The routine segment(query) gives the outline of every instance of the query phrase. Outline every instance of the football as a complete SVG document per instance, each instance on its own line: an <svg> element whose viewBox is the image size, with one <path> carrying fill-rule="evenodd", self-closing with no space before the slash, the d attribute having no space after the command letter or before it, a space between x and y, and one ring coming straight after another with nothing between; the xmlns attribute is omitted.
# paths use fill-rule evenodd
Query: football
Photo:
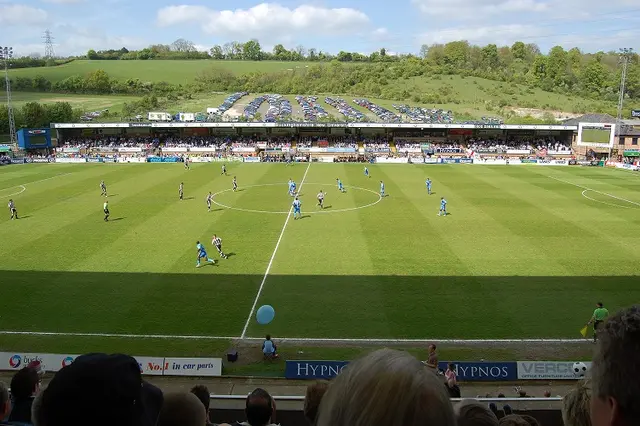
<svg viewBox="0 0 640 426"><path fill-rule="evenodd" d="M580 377L581 378L585 376L588 370L588 369L587 365L583 362L575 362L573 365L573 372L576 377Z"/></svg>

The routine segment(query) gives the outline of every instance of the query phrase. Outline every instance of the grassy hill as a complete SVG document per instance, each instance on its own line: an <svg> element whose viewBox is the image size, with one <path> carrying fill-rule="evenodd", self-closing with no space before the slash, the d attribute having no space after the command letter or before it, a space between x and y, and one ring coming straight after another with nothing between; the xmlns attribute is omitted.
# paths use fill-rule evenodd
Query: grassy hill
<svg viewBox="0 0 640 426"><path fill-rule="evenodd" d="M540 118L544 111L550 111L558 119L586 112L610 112L606 109L614 110L614 104L545 91L538 88L474 77L435 74L388 80L385 87L396 93L406 93L393 99L370 96L364 96L392 111L392 103L406 103L416 106L436 107L454 111L459 118L476 118L484 116L501 116L507 118L512 115L520 116L531 114ZM92 71L103 70L114 80L139 79L145 82L168 82L172 84L185 84L194 82L197 76L206 70L221 69L229 71L238 76L255 71L269 73L289 70L300 71L315 63L309 62L188 60L114 61L79 60L55 67L17 69L9 71L12 78L23 77L33 78L40 75L54 83L75 75L85 76ZM17 102L37 100L44 102L56 100L67 100L74 105L87 110L107 108L116 109L123 103L136 98L123 96L42 94L17 94ZM202 111L209 107L218 105L224 96L219 92L194 93L189 97L165 102L162 108L171 112L186 111ZM288 95L304 94L339 95L350 101L355 97L362 97L355 93L300 93L288 91L280 93ZM354 92L363 84L362 80L357 80ZM291 95L292 105L297 104Z"/></svg>
<svg viewBox="0 0 640 426"><path fill-rule="evenodd" d="M260 61L227 61L205 60L152 60L148 61L134 60L130 61L122 60L76 60L64 65L44 68L22 68L9 71L10 78L21 77L27 77L31 78L40 75L53 82L59 81L74 75L85 75L92 71L103 70L113 78L122 80L132 78L138 78L144 81L156 82L163 81L170 82L175 84L191 82L198 73L214 67L224 69L239 75L256 71L265 72L273 72L303 68L311 63L304 62Z"/></svg>

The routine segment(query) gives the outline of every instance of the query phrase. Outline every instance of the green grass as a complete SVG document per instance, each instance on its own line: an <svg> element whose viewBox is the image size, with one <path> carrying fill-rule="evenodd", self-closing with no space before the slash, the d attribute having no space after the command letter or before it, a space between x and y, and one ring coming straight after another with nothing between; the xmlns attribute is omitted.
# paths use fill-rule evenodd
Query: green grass
<svg viewBox="0 0 640 426"><path fill-rule="evenodd" d="M110 77L121 80L132 78L138 78L143 81L155 82L164 81L176 84L183 84L191 82L201 72L214 68L226 70L239 75L254 72L273 72L300 69L312 63L305 62L265 61L254 62L250 61L184 60L177 60L127 61L123 60L115 61L103 61L77 60L60 66L40 68L22 68L9 71L10 78L21 77L27 77L31 78L40 75L54 82L62 80L73 75L84 75L100 69L108 73Z"/></svg>
<svg viewBox="0 0 640 426"><path fill-rule="evenodd" d="M372 179L364 178L361 165L312 164L302 187L305 213L317 211L314 201L317 191L327 189L328 214L311 214L287 224L257 305L270 304L276 308L276 320L267 327L250 320L247 337L259 337L268 332L278 337L491 339L498 338L575 337L599 299L613 311L640 299L638 276L640 219L635 205L603 194L638 202L639 179L634 175L610 170L588 168L371 165ZM290 203L285 184L290 176L300 183L308 166L301 164L288 168L280 164L229 164L230 177L221 176L216 164L197 164L185 172L180 164L118 165L53 165L0 167L0 200L14 199L22 218L11 222L6 212L0 218L0 280L3 285L1 323L2 330L220 336L240 336L285 222L286 214L262 214L219 208L207 214L204 198L207 192L230 189L231 176L238 176L241 192L222 191L216 200L229 206L248 210L286 211ZM137 340L124 347L119 339L76 338L21 340L61 352L73 340L78 351L97 342L100 350L110 345L142 354L147 343L151 353L164 345L168 352L201 353L207 346L221 350L228 342L180 340ZM195 269L195 241L204 241L212 256L211 234L220 234L230 258L215 265ZM379 179L384 179L389 196L371 207L337 213L377 201L375 193L351 188L343 195L332 185L338 175L348 185L377 191ZM108 185L112 221L104 224L98 184L103 178ZM440 195L448 198L451 216L437 217ZM548 175L599 191L585 198L580 188L553 179ZM0 348L19 344L20 339L0 335ZM425 195L424 179L433 179L435 195ZM179 202L176 189L183 181L187 199Z"/></svg>
<svg viewBox="0 0 640 426"><path fill-rule="evenodd" d="M123 96L113 95L109 96L89 95L75 95L67 94L47 93L13 92L12 97L13 106L19 108L28 102L51 103L60 101L65 102L69 102L73 108L80 108L86 111L92 111L106 109L117 111L121 109L123 103L133 101L140 98L133 96ZM0 104L6 103L6 96L3 92L0 96Z"/></svg>

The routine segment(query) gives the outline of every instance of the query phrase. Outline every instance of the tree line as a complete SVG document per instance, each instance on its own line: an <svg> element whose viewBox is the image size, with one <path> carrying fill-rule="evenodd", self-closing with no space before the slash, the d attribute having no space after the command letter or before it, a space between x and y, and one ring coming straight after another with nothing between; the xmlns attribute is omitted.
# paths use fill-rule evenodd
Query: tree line
<svg viewBox="0 0 640 426"><path fill-rule="evenodd" d="M69 102L59 102L42 104L37 102L27 102L22 107L13 109L16 128L32 128L49 127L50 123L55 122L73 122L78 120L82 113L80 110L74 110ZM6 105L0 105L0 134L9 134L9 129L8 110Z"/></svg>

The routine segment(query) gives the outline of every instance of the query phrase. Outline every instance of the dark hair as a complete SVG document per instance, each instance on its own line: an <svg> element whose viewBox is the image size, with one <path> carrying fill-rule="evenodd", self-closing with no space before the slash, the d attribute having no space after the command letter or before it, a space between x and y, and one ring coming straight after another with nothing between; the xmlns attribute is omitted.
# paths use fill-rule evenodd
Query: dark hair
<svg viewBox="0 0 640 426"><path fill-rule="evenodd" d="M473 400L462 400L456 408L457 416L457 426L498 426L499 421L495 413L485 405Z"/></svg>
<svg viewBox="0 0 640 426"><path fill-rule="evenodd" d="M518 415L514 415L513 414L505 416L501 420L500 418L499 425L502 426L530 426L528 422L525 419Z"/></svg>
<svg viewBox="0 0 640 426"><path fill-rule="evenodd" d="M267 334L266 336L266 340L271 340L271 338L270 334Z"/></svg>
<svg viewBox="0 0 640 426"><path fill-rule="evenodd" d="M30 398L33 395L40 380L36 370L28 367L24 367L13 376L10 386L13 400Z"/></svg>
<svg viewBox="0 0 640 426"><path fill-rule="evenodd" d="M529 415L527 415L521 414L520 417L526 421L531 426L540 426L540 425L539 421L535 418Z"/></svg>
<svg viewBox="0 0 640 426"><path fill-rule="evenodd" d="M599 307L603 307L603 303L601 302L597 302L597 306Z"/></svg>
<svg viewBox="0 0 640 426"><path fill-rule="evenodd" d="M315 425L319 408L323 397L329 386L329 381L317 381L307 387L304 403L304 415L311 425Z"/></svg>
<svg viewBox="0 0 640 426"><path fill-rule="evenodd" d="M591 368L593 398L605 399L610 398L617 402L617 413L624 424L638 424L640 420L640 406L637 402L640 394L640 365L637 361L637 355L640 350L640 305L636 305L623 310L608 318L605 323L598 331L598 340Z"/></svg>
<svg viewBox="0 0 640 426"><path fill-rule="evenodd" d="M197 396L198 398L203 404L208 413L209 410L210 404L210 393L208 389L205 385L197 385L192 388L190 392Z"/></svg>
<svg viewBox="0 0 640 426"><path fill-rule="evenodd" d="M247 418L247 422L252 426L263 426L269 423L273 413L272 399L269 393L265 390L261 388L256 388L247 398L245 412Z"/></svg>
<svg viewBox="0 0 640 426"><path fill-rule="evenodd" d="M8 389L4 383L0 381L0 415L5 405L9 400L9 393Z"/></svg>
<svg viewBox="0 0 640 426"><path fill-rule="evenodd" d="M448 362L448 369L453 370L454 370L455 366L455 364L450 362L449 364Z"/></svg>

